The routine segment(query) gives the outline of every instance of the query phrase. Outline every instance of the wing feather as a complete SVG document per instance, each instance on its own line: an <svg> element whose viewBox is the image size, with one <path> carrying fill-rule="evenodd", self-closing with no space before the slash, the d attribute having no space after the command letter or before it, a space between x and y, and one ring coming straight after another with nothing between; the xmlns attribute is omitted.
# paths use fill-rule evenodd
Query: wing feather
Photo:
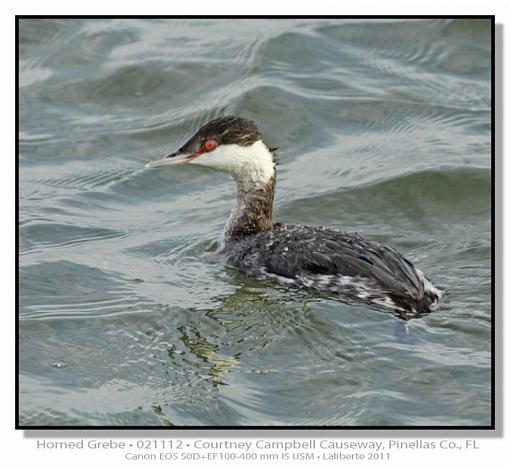
<svg viewBox="0 0 510 469"><path fill-rule="evenodd" d="M242 246L243 256L236 262L241 269L247 271L254 271L262 266L268 273L293 279L302 276L324 275L356 277L377 283L381 289L390 292L398 292L419 301L424 295L423 284L411 263L393 249L376 241L368 239L357 234L318 227L312 227L297 225L279 225L276 229L256 234L251 241Z"/></svg>

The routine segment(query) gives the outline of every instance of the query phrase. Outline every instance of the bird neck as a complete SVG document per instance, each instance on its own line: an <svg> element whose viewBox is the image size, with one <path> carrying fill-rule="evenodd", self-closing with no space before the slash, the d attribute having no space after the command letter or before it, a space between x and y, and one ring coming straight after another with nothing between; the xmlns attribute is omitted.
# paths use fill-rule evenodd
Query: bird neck
<svg viewBox="0 0 510 469"><path fill-rule="evenodd" d="M272 214L276 174L274 173L267 181L259 181L236 179L237 187L237 193L236 204L226 225L223 237L222 244L270 229L273 227Z"/></svg>

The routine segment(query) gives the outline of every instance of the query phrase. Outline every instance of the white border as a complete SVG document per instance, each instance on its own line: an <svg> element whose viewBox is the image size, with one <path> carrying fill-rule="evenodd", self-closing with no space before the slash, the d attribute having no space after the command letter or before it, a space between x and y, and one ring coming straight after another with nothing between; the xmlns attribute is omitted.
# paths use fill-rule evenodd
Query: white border
<svg viewBox="0 0 510 469"><path fill-rule="evenodd" d="M1 75L2 109L2 166L0 188L1 192L2 226L0 230L2 254L0 266L2 291L2 307L0 313L2 380L0 406L0 456L5 468L21 468L47 466L55 469L64 468L90 468L91 463L102 467L111 464L115 467L168 467L174 463L154 464L139 462L124 462L113 453L105 452L73 452L44 453L35 450L34 438L26 438L24 432L14 430L14 214L14 14L234 14L322 14L361 15L365 14L406 15L438 14L443 15L496 14L496 24L502 24L505 37L510 19L510 8L502 1L451 1L447 3L437 0L418 1L414 2L390 0L359 0L355 2L345 2L321 0L306 2L263 0L248 2L217 0L207 3L197 0L144 2L129 0L75 2L48 0L41 2L23 0L15 2L10 0L2 2L1 31L2 39L0 43L4 65ZM509 441L508 436L482 438L478 440L483 448L478 452L457 454L453 452L411 450L401 453L389 463L381 462L375 464L395 468L430 468L431 464L445 466L450 463L467 468L478 468L482 466L501 468L507 465ZM508 234L510 220L508 191L503 187L504 215L503 232ZM335 462L326 466L354 464L358 467L369 467L369 462ZM282 468L307 464L290 462L264 465ZM202 467L221 464L196 462L177 467ZM504 37L503 51L503 67L509 61L508 48ZM497 252L497 262L504 261L504 265L508 266L509 250L505 249L503 258ZM509 376L507 346L505 356L503 376ZM508 275L504 278L503 291L510 291L510 279ZM509 180L510 164L504 166L504 180ZM506 319L503 324L505 328L503 335L507 338L510 321ZM503 135L510 135L508 120L504 122ZM508 424L508 405L504 405L504 423ZM498 102L501 107L507 104L508 93L503 93L504 101ZM507 388L508 380L504 380L503 389ZM507 85L507 73L502 72Z"/></svg>

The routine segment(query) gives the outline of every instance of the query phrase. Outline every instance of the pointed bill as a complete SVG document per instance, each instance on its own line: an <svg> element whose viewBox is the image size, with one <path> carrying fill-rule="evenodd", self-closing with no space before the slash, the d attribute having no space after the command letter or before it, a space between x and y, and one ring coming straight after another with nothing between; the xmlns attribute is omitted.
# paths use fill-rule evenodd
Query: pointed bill
<svg viewBox="0 0 510 469"><path fill-rule="evenodd" d="M159 167L175 165L187 163L191 161L195 155L190 155L177 151L161 159L149 162L144 166L147 168L157 168Z"/></svg>

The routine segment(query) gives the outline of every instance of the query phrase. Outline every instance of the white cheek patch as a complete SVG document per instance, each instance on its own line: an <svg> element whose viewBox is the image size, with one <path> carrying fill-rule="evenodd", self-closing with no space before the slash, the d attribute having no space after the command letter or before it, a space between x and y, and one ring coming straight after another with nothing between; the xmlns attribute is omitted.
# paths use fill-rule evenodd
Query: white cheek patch
<svg viewBox="0 0 510 469"><path fill-rule="evenodd" d="M241 146L236 144L220 145L213 151L204 153L190 163L207 167L230 174L237 180L246 180L266 182L273 177L275 173L273 157L271 153L263 142L260 140L249 146Z"/></svg>

